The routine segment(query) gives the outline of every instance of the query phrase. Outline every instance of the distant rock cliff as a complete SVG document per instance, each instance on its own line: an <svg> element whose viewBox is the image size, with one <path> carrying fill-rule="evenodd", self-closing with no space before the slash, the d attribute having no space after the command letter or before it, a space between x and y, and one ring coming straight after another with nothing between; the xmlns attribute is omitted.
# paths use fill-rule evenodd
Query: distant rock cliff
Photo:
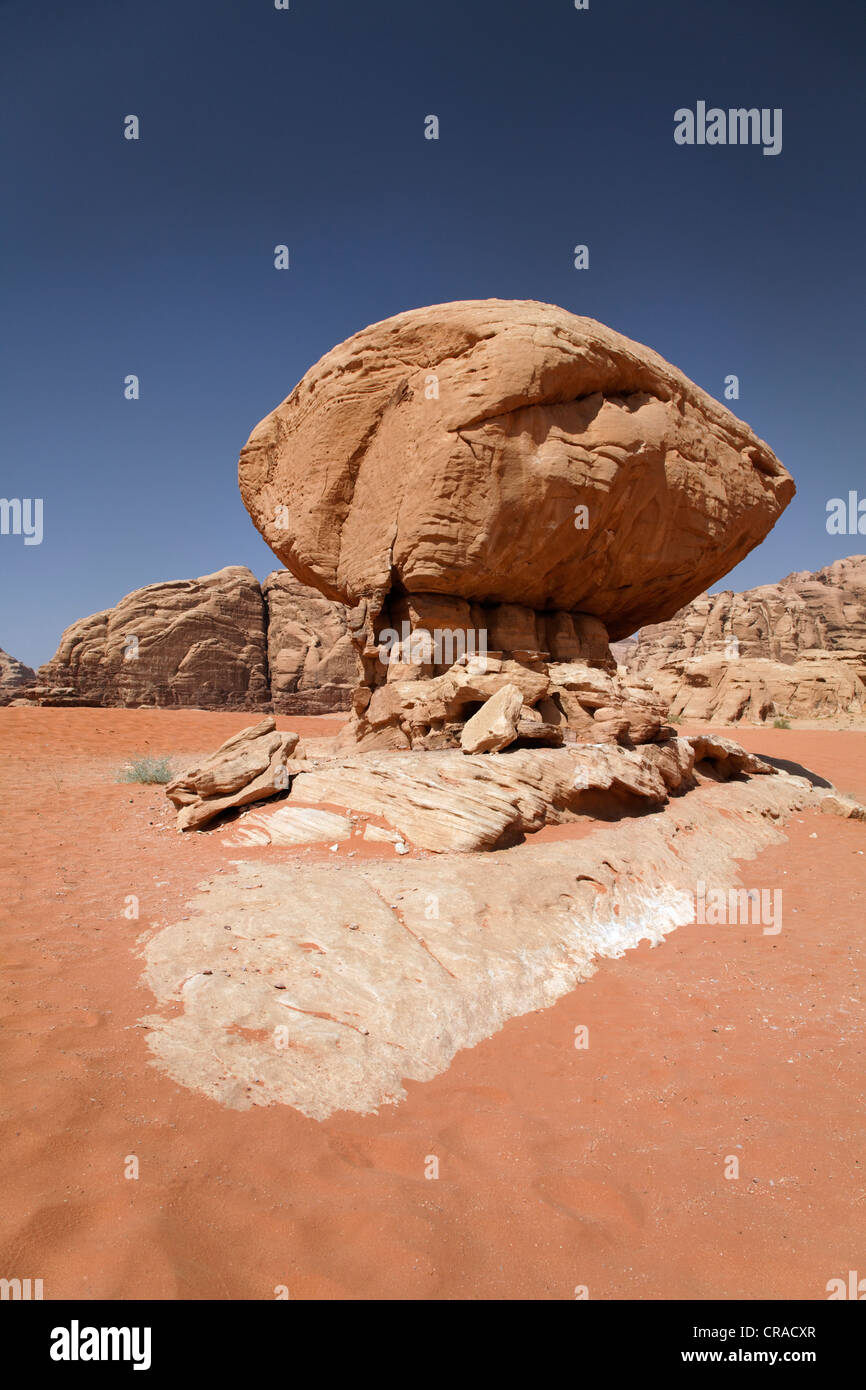
<svg viewBox="0 0 866 1390"><path fill-rule="evenodd" d="M650 680L669 705L671 716L703 721L715 718L729 723L742 719L762 720L776 714L804 718L866 713L866 556L850 556L816 572L796 572L777 583L743 591L700 595L667 622L642 628L636 643L619 655L631 672Z"/></svg>
<svg viewBox="0 0 866 1390"><path fill-rule="evenodd" d="M33 670L0 649L0 705L6 705L12 700L20 697L26 689L36 684L36 675Z"/></svg>
<svg viewBox="0 0 866 1390"><path fill-rule="evenodd" d="M113 608L82 619L65 630L55 657L30 676L28 698L45 705L142 706L183 706L214 709L249 709L301 714L348 710L359 667L346 634L345 610L278 570L267 578L264 589L248 568L232 566L196 579L153 584L127 595Z"/></svg>

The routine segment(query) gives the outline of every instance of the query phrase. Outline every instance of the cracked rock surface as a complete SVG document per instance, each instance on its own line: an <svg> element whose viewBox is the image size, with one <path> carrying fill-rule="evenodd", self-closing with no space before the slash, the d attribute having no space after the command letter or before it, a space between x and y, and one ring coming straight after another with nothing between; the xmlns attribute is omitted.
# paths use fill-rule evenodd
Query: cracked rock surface
<svg viewBox="0 0 866 1390"><path fill-rule="evenodd" d="M650 816L597 827L579 841L523 845L491 855L471 854L330 865L241 863L201 884L188 916L158 932L146 946L146 978L158 1004L146 1023L155 1064L175 1080L233 1108L284 1103L320 1120L338 1110L369 1112L405 1097L405 1081L426 1081L446 1069L457 1052L489 1037L515 1016L546 1007L592 974L597 957L617 956L642 940L659 943L669 931L693 921L696 883L725 887L738 881L736 862L785 837L778 825L796 809L819 799L805 779L780 774L704 784Z"/></svg>

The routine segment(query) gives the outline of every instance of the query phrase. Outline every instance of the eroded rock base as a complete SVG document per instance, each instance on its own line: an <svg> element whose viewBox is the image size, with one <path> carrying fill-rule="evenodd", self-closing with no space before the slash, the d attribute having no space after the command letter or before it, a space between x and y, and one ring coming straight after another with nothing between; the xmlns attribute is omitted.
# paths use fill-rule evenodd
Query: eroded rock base
<svg viewBox="0 0 866 1390"><path fill-rule="evenodd" d="M364 602L350 614L350 629L364 672L363 684L354 692L351 718L341 738L342 745L366 751L457 748L475 751L518 744L547 745L605 742L631 747L665 738L665 708L647 680L619 671L610 650L607 630L600 620L586 613L541 612L516 604L482 605L430 593L404 596L380 608ZM491 741L485 733L466 745L465 728L486 715L485 706L497 697L513 703L505 728Z"/></svg>
<svg viewBox="0 0 866 1390"><path fill-rule="evenodd" d="M658 810L671 796L687 794L706 776L721 782L735 776L774 774L774 768L732 742L718 737L691 737L626 749L609 743L556 749L513 747L501 753L465 755L459 752L388 752L292 759L284 767L292 786L286 800L246 814L230 832L229 844L282 843L286 813L316 806L339 806L356 813L381 817L415 849L437 852L502 849L547 826L588 819L613 820Z"/></svg>
<svg viewBox="0 0 866 1390"><path fill-rule="evenodd" d="M527 844L492 854L454 854L330 866L241 862L203 884L187 918L157 933L146 947L146 977L161 1010L146 1020L154 1062L174 1080L233 1108L285 1103L318 1120L342 1109L366 1113L405 1097L405 1081L426 1081L445 1070L457 1052L493 1035L508 1019L549 1005L591 975L598 957L615 957L644 939L656 945L670 931L694 920L697 885L727 888L738 882L737 862L784 838L780 825L794 810L819 800L806 779L781 774L704 782L686 797L672 799L655 814L598 827L575 841Z"/></svg>

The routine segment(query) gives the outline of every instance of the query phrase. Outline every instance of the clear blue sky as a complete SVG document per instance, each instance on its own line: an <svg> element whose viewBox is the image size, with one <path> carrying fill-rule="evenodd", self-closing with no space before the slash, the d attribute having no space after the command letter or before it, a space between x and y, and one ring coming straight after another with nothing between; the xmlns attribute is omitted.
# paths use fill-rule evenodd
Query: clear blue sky
<svg viewBox="0 0 866 1390"><path fill-rule="evenodd" d="M33 666L51 657L63 627L146 583L203 574L230 563L247 564L261 577L277 564L249 521L237 491L236 458L251 429L328 348L367 324L411 307L466 297L537 298L598 319L655 348L720 399L727 373L739 375L742 394L734 406L795 474L800 494L766 542L724 584L743 588L866 549L863 537L827 535L826 501L864 482L864 68L866 9L861 0L656 0L593 0L583 13L566 0L294 0L286 13L267 0L2 0L0 18L3 221L1 496L44 498L44 542L25 548L22 536L0 536L0 646ZM772 158L753 147L677 147L672 113L701 99L718 106L783 108L783 152ZM273 269L275 244L290 245L291 270ZM573 269L574 244L590 245L590 270ZM140 376L141 400L124 401L123 378ZM141 140L123 139L125 115L140 116ZM424 140L425 115L440 116L440 141Z"/></svg>

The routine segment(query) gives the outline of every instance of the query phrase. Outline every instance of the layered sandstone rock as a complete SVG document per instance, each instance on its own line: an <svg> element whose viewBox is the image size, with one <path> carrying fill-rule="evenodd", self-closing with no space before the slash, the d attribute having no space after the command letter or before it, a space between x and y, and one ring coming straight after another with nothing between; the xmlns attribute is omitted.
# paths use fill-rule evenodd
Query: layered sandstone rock
<svg viewBox="0 0 866 1390"><path fill-rule="evenodd" d="M268 700L264 607L260 587L254 575L244 567L232 566L201 578L149 585L126 596L116 607L80 620L65 631L54 659L39 669L35 699L44 704L86 704L110 706L189 706L225 709L262 708Z"/></svg>
<svg viewBox="0 0 866 1390"><path fill-rule="evenodd" d="M347 710L362 668L348 631L346 609L300 584L284 570L271 573L262 588L250 570L236 566L193 580L150 585L125 597L116 607L80 620L65 631L55 657L20 687L29 700L48 705L140 706L185 706L225 709L273 709L276 713L315 714Z"/></svg>
<svg viewBox="0 0 866 1390"><path fill-rule="evenodd" d="M647 684L636 678L628 685L613 670L596 668L585 662L549 663L541 655L518 652L508 656L491 652L482 660L471 658L456 664L442 676L389 683L372 690L361 689L356 695L355 718L341 738L345 745L356 742L363 748L446 748L461 745L464 728L504 688L518 689L523 701L515 737L535 741L540 736L552 742L619 743L629 746L650 742L661 736L666 710ZM538 735L532 726L538 722L544 727ZM546 733L558 729L558 738Z"/></svg>
<svg viewBox="0 0 866 1390"><path fill-rule="evenodd" d="M386 820L386 830L376 827L365 838L392 838L395 829L406 846L428 851L468 853L501 849L548 825L561 825L584 818L614 820L654 809L695 788L707 775L717 782L755 775L775 775L775 768L723 738L676 738L632 751L608 744L555 749L510 747L507 751L462 754L451 751L365 753L325 758L295 758L285 767L290 784L286 801L243 818L229 843L284 844L299 825L309 829L309 807L336 805L348 809L350 823L362 814ZM321 827L320 839L335 838L327 825Z"/></svg>
<svg viewBox="0 0 866 1390"><path fill-rule="evenodd" d="M500 751L517 739L523 702L523 692L514 684L506 683L482 705L475 715L471 716L463 726L460 737L461 747L466 754L493 751Z"/></svg>
<svg viewBox="0 0 866 1390"><path fill-rule="evenodd" d="M621 654L630 674L649 679L673 718L760 722L777 715L808 719L866 714L866 556L844 558L817 572L795 572L778 583L738 593L703 594L668 622L642 628L637 641Z"/></svg>
<svg viewBox="0 0 866 1390"><path fill-rule="evenodd" d="M352 693L362 678L362 667L348 629L345 608L299 582L287 570L277 570L268 576L263 586L267 618L267 645L271 700L274 713L308 715L348 710L351 705Z"/></svg>
<svg viewBox="0 0 866 1390"><path fill-rule="evenodd" d="M807 720L866 714L866 653L804 651L798 660L787 664L753 657L727 660L708 655L690 659L679 666L664 668L655 674L660 696L669 704L669 717L688 721L734 723L744 720L756 723L782 716Z"/></svg>
<svg viewBox="0 0 866 1390"><path fill-rule="evenodd" d="M636 641L623 656L630 670L652 677L657 670L697 657L708 656L730 660L741 658L760 658L790 664L807 651L866 653L866 556L850 556L815 572L795 572L778 582L737 593L729 590L712 595L703 593L666 622L643 627Z"/></svg>
<svg viewBox="0 0 866 1390"><path fill-rule="evenodd" d="M596 323L549 305L493 300L448 304L406 313L366 329L328 353L255 431L240 456L239 477L243 499L263 536L291 571L331 599L351 605L349 629L364 667L348 737L364 748L457 747L461 726L507 683L523 693L522 736L555 742L558 738L638 744L660 737L663 713L647 688L618 677L608 639L626 637L640 622L665 616L741 559L768 531L794 493L792 480L767 447L743 424L658 355Z"/></svg>
<svg viewBox="0 0 866 1390"><path fill-rule="evenodd" d="M298 807L283 803L275 809L269 807L246 813L238 827L234 827L230 840L222 842L231 846L266 845L289 847L306 844L341 842L351 837L353 826L350 817L316 808Z"/></svg>
<svg viewBox="0 0 866 1390"><path fill-rule="evenodd" d="M36 673L30 668L0 649L0 706L8 704L13 700L20 699L25 691L36 684Z"/></svg>
<svg viewBox="0 0 866 1390"><path fill-rule="evenodd" d="M240 490L255 523L285 565L307 583L352 606L365 600L378 610L391 593L451 595L474 601L521 604L537 610L587 613L601 619L614 639L670 614L737 563L766 535L795 491L792 478L752 431L657 354L596 322L535 301L463 301L411 311L369 327L329 352L253 433L240 459Z"/></svg>
<svg viewBox="0 0 866 1390"><path fill-rule="evenodd" d="M271 798L285 790L288 784L287 765L298 744L298 735L293 732L277 732L273 718L269 716L257 725L243 730L228 740L198 766L188 769L166 785L166 794L179 810L177 824L179 830L201 829L224 811Z"/></svg>
<svg viewBox="0 0 866 1390"><path fill-rule="evenodd" d="M326 863L266 861L262 854L212 876L171 924L150 935L145 947L146 978L158 1001L146 1023L148 1044L159 1067L173 1080L232 1108L285 1104L319 1120L346 1110L367 1113L405 1098L407 1082L425 1082L448 1069L456 1053L494 1035L509 1020L548 1007L593 973L595 957L617 958L643 940L656 946L672 929L698 920L697 884L727 890L764 881L747 861L784 838L781 826L796 809L815 805L819 796L805 779L782 774L703 784L648 816L589 826L582 837L558 843L525 842L495 855L404 856L383 844L384 861L325 855ZM756 956L774 939L782 920L755 921L735 930L754 934ZM451 754L452 763L492 762Z"/></svg>

